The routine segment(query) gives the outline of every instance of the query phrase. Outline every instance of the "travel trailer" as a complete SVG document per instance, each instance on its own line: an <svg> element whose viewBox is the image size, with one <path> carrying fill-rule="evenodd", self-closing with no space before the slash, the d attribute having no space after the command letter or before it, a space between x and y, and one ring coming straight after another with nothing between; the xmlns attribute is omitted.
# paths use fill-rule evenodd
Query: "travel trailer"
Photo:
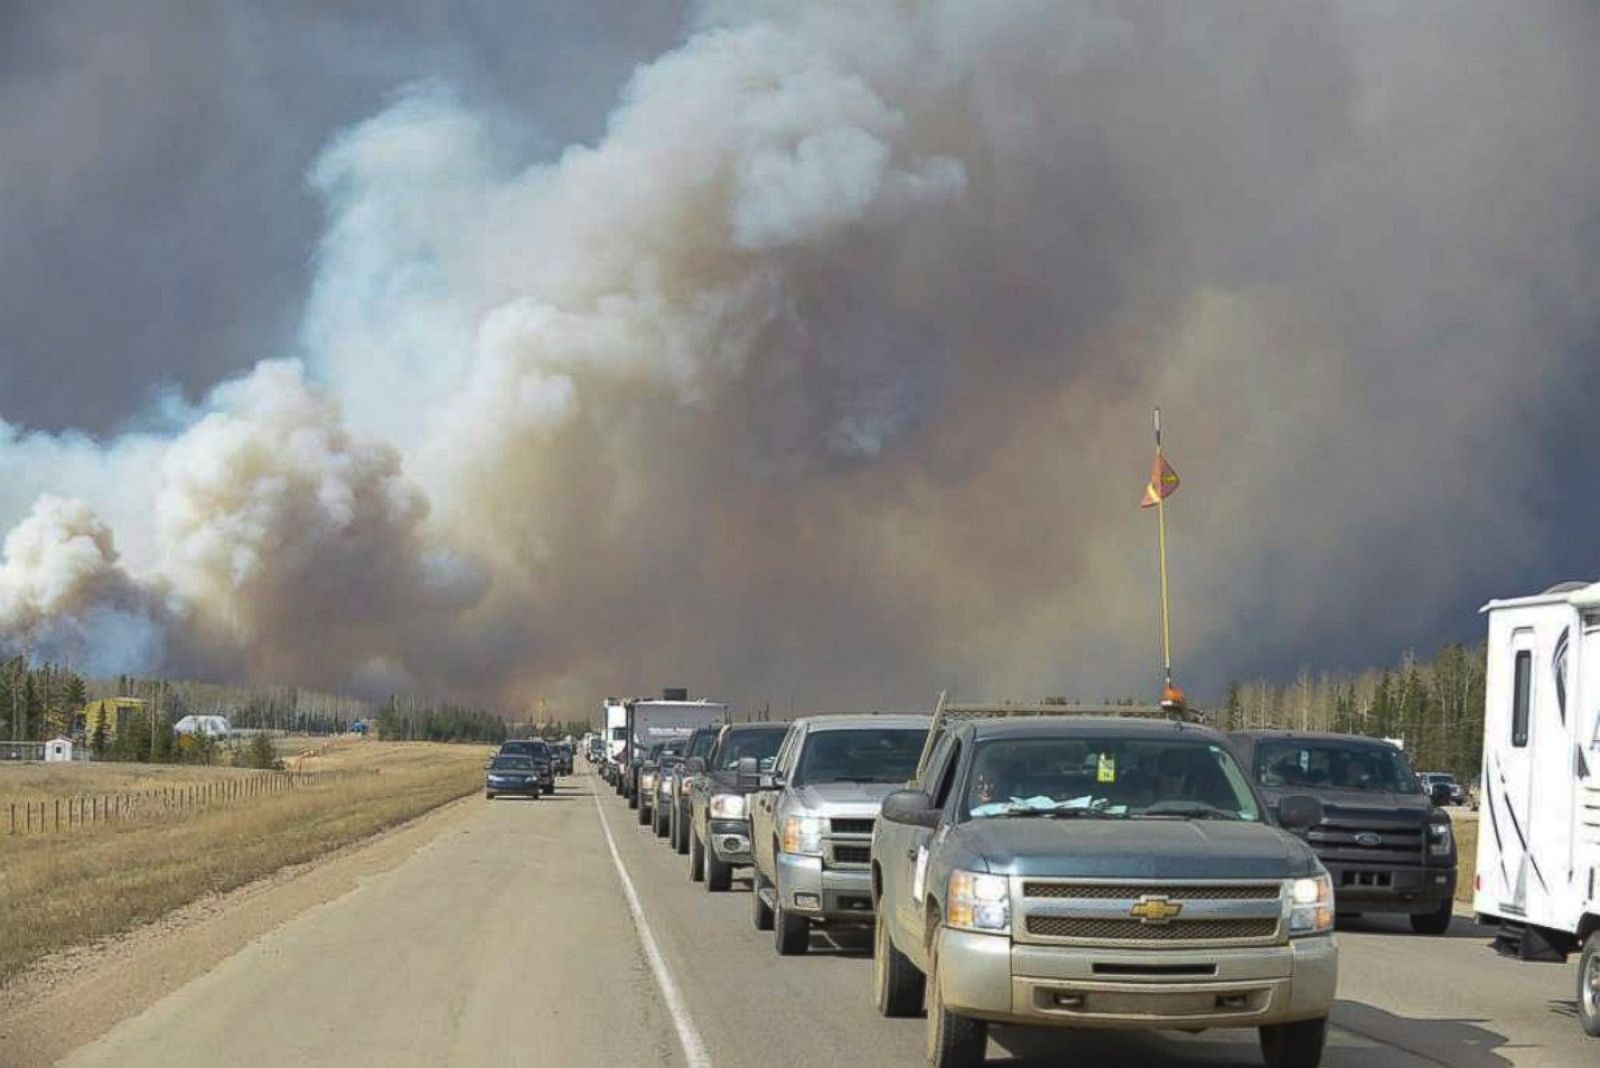
<svg viewBox="0 0 1600 1068"><path fill-rule="evenodd" d="M1600 583L1563 583L1537 595L1490 602L1482 611L1488 616L1488 652L1479 842L1473 907L1482 923L1499 927L1496 949L1527 960L1565 960L1570 953L1581 952L1576 989L1580 1023L1590 1035L1600 1036Z"/></svg>

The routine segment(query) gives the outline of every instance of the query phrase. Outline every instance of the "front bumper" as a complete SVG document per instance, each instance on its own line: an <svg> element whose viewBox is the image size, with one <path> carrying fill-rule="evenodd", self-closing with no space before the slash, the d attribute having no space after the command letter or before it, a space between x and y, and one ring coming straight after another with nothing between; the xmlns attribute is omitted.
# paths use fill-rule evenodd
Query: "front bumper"
<svg viewBox="0 0 1600 1068"><path fill-rule="evenodd" d="M1006 1024L1137 1030L1176 1028L1255 1027L1326 1016L1332 1005L1337 984L1337 943L1334 935L1315 936L1267 947L1166 950L1132 950L1013 943L1008 936L940 929L936 960L946 1007L959 1014ZM1161 966L1162 974L1149 974L1152 965Z"/></svg>
<svg viewBox="0 0 1600 1068"><path fill-rule="evenodd" d="M505 783L491 782L485 782L485 792L499 795L511 795L536 796L544 790L535 780L534 782L509 782Z"/></svg>
<svg viewBox="0 0 1600 1068"><path fill-rule="evenodd" d="M735 865L749 865L753 863L749 820L715 819L708 822L708 837L707 846L720 862Z"/></svg>
<svg viewBox="0 0 1600 1068"><path fill-rule="evenodd" d="M841 923L866 923L873 919L870 870L825 868L820 857L802 856L779 852L776 858L777 893L784 909L820 922Z"/></svg>
<svg viewBox="0 0 1600 1068"><path fill-rule="evenodd" d="M1336 911L1343 913L1380 913L1423 914L1435 912L1442 902L1453 900L1458 872L1452 868L1354 863L1324 860L1334 887Z"/></svg>

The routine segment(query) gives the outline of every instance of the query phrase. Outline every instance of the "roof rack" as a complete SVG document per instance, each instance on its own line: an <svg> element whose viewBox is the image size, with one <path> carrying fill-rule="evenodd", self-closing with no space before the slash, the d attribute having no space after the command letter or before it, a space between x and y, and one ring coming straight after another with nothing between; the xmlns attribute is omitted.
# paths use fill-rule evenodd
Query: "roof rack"
<svg viewBox="0 0 1600 1068"><path fill-rule="evenodd" d="M1100 716L1166 719L1185 723L1203 723L1204 717L1200 710L1184 705L1089 704L1056 702L1017 702L1003 701L968 703L948 702L946 692L942 692L917 766L916 779L920 779L941 736L961 723L976 720L1034 716Z"/></svg>

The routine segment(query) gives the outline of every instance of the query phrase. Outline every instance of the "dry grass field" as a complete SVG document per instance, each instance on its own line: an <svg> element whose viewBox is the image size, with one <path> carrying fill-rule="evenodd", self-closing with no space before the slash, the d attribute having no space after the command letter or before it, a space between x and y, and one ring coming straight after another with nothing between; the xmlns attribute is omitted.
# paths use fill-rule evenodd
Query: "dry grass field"
<svg viewBox="0 0 1600 1068"><path fill-rule="evenodd" d="M1469 905L1473 899L1473 882L1476 870L1477 850L1479 823L1478 814L1456 810L1453 815L1459 860L1456 899Z"/></svg>
<svg viewBox="0 0 1600 1068"><path fill-rule="evenodd" d="M178 819L105 823L65 834L0 836L0 981L53 949L98 939L146 921L205 895L225 891L397 824L479 788L487 746L350 740L301 761L300 771L371 771L191 812ZM0 812L9 802L183 785L254 773L223 767L174 767L92 764L57 768L40 765L0 769Z"/></svg>

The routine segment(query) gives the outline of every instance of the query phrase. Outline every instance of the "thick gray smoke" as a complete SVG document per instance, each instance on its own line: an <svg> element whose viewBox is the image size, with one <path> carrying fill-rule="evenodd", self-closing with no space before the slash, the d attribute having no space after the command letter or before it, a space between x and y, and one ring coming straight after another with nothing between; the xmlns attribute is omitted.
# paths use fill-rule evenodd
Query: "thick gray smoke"
<svg viewBox="0 0 1600 1068"><path fill-rule="evenodd" d="M0 618L15 643L140 670L175 670L371 689L402 685L507 702L552 694L584 708L596 694L676 684L774 706L919 705L947 685L967 694L1149 695L1159 666L1153 516L1135 507L1149 459L1149 407L1161 403L1183 488L1170 509L1179 678L1205 693L1230 675L1391 649L1451 632L1446 614L1535 574L1561 549L1535 501L1551 463L1536 427L1595 384L1600 153L1591 102L1600 97L1600 20L1589 6L1338 5L758 4L703 6L683 44L634 73L598 141L529 159L522 130L425 82L329 144L309 174L328 214L297 355L267 362L179 415L182 431L95 444L75 437L4 434L13 532L0 571Z"/></svg>

